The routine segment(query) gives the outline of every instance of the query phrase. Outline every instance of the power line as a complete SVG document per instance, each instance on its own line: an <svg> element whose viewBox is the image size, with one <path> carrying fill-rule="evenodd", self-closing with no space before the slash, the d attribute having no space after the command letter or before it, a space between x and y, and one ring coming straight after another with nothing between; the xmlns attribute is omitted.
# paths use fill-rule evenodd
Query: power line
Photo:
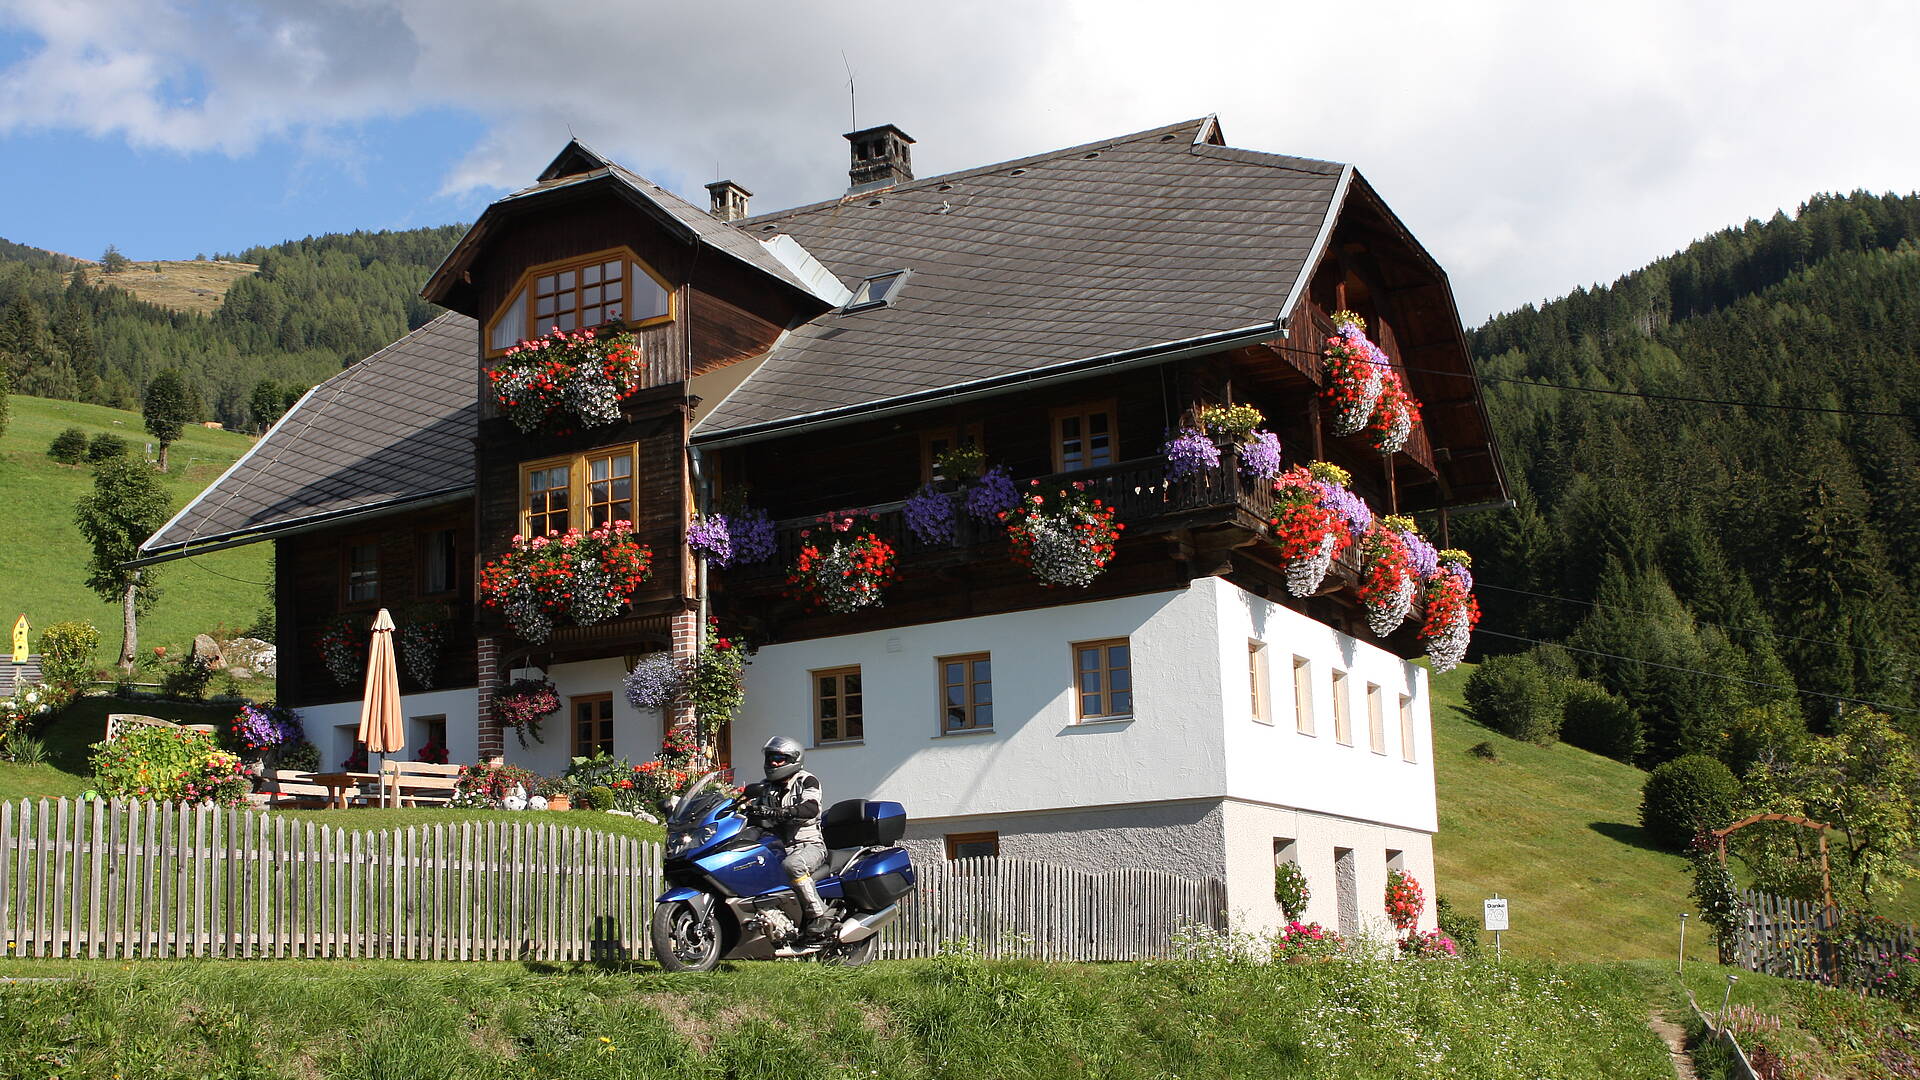
<svg viewBox="0 0 1920 1080"><path fill-rule="evenodd" d="M238 583L261 587L270 587L270 582L258 582L233 576L217 570L195 561L191 556L182 560L208 574Z"/></svg>
<svg viewBox="0 0 1920 1080"><path fill-rule="evenodd" d="M1538 645L1550 645L1573 652L1717 679L1724 681L1776 690L1895 712L1920 713L1919 709L1881 703L1802 689L1795 687L1769 683L1708 671L1576 647L1560 642L1549 641L1480 628L1473 632Z"/></svg>
<svg viewBox="0 0 1920 1080"><path fill-rule="evenodd" d="M1867 653L1915 659L1914 654L1896 650L1875 649L1864 646L1780 633L1772 629L1721 624L1694 617L1696 624L1727 630L1763 634L1780 639L1856 650ZM1636 609L1492 584L1476 578L1476 588L1488 589L1585 606L1642 615L1660 616L1664 613Z"/></svg>

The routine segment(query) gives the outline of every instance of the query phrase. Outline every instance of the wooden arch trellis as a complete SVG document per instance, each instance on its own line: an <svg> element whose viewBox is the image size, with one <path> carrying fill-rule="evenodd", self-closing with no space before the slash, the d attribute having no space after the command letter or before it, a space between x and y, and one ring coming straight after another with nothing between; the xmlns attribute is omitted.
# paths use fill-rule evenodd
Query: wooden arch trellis
<svg viewBox="0 0 1920 1080"><path fill-rule="evenodd" d="M1713 830L1709 833L1714 839L1718 858L1723 868L1727 862L1727 839L1729 835L1748 826L1765 822L1782 822L1817 830L1822 878L1823 909L1830 913L1835 907L1831 889L1830 870L1826 830L1831 826L1802 816L1780 813L1762 813L1749 816L1720 829Z"/></svg>

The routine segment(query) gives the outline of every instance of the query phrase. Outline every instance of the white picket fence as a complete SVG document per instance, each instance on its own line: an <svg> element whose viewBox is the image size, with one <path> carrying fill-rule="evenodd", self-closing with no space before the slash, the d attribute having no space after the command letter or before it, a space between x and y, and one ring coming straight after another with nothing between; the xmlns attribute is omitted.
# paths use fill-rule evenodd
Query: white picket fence
<svg viewBox="0 0 1920 1080"><path fill-rule="evenodd" d="M0 929L11 957L397 958L431 960L625 960L645 957L651 904L662 888L659 844L550 821L463 821L367 833L258 811L144 802L44 800L0 804ZM922 957L963 938L985 956L1025 956L1051 960L1128 960L1169 955L1177 928L1192 923L1224 928L1227 912L1222 882L1141 870L1088 873L1021 860L984 858L918 865L919 887L881 939L883 956Z"/></svg>

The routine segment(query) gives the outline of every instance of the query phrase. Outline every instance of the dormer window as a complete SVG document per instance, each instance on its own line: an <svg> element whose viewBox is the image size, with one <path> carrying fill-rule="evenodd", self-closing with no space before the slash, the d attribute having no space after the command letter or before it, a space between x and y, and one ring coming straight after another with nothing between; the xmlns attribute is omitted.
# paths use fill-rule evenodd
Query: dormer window
<svg viewBox="0 0 1920 1080"><path fill-rule="evenodd" d="M854 288L851 299L845 304L843 311L849 312L890 303L910 272L902 270L866 277Z"/></svg>
<svg viewBox="0 0 1920 1080"><path fill-rule="evenodd" d="M524 340L547 334L556 328L569 331L615 323L636 327L665 323L673 318L672 292L667 283L637 259L629 249L619 248L532 268L523 275L487 329L488 353L498 353Z"/></svg>

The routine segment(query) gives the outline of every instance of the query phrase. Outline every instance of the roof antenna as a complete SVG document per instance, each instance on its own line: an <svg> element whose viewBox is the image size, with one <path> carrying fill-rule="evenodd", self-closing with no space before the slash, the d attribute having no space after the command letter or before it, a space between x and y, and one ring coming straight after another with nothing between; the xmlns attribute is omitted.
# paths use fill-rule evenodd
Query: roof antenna
<svg viewBox="0 0 1920 1080"><path fill-rule="evenodd" d="M842 52L843 66L847 69L851 125L853 131L859 131L859 126L857 120L857 100L855 92L855 78L843 49Z"/></svg>

